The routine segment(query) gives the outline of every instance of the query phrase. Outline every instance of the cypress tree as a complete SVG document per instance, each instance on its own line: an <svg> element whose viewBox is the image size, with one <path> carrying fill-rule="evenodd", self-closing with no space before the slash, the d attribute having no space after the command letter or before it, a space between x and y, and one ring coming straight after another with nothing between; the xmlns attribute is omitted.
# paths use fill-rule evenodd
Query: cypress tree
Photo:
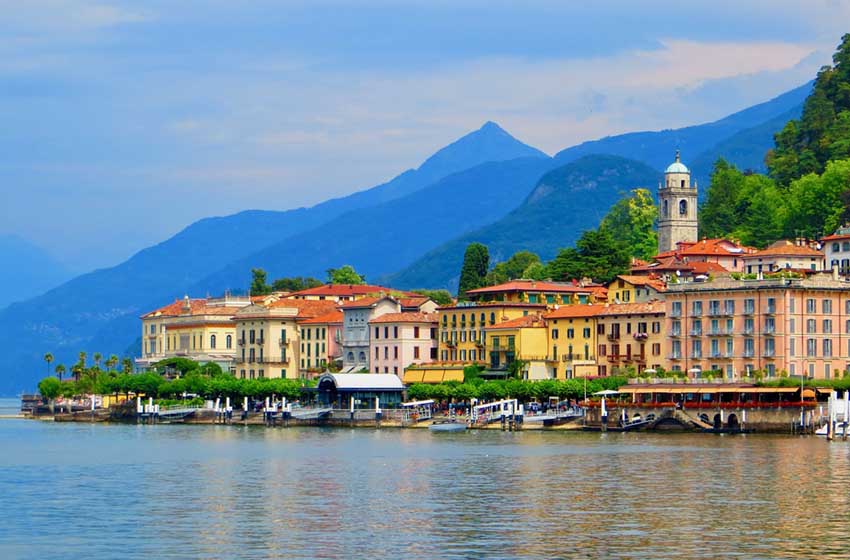
<svg viewBox="0 0 850 560"><path fill-rule="evenodd" d="M482 287L489 268L489 253L487 247L480 243L475 242L468 245L466 249L460 276L458 294L458 299L463 300L467 300L466 292L470 290Z"/></svg>

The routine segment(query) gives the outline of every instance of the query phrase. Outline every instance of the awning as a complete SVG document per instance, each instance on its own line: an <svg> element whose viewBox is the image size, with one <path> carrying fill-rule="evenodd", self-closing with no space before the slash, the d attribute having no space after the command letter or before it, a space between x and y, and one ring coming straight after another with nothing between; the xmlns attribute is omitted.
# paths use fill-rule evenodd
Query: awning
<svg viewBox="0 0 850 560"><path fill-rule="evenodd" d="M423 377L422 382L427 383L442 383L444 376L444 370L425 370Z"/></svg>
<svg viewBox="0 0 850 560"><path fill-rule="evenodd" d="M408 370L404 372L403 380L404 384L421 383L423 378L424 372L423 370Z"/></svg>

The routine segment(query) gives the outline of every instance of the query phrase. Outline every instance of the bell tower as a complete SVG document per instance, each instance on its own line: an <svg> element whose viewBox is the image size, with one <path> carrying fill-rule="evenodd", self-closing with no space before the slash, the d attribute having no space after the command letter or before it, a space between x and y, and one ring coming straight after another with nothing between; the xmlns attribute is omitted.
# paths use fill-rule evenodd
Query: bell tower
<svg viewBox="0 0 850 560"><path fill-rule="evenodd" d="M683 241L694 242L698 241L697 190L696 182L691 186L690 170L680 160L680 155L677 149L675 160L665 171L663 184L659 184L658 252L662 253L676 249L678 243Z"/></svg>

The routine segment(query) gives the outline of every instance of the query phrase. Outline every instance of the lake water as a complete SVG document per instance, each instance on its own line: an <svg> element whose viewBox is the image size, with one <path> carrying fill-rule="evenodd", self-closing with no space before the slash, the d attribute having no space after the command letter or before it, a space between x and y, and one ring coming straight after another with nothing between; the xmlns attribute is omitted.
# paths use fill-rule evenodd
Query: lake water
<svg viewBox="0 0 850 560"><path fill-rule="evenodd" d="M0 529L0 558L290 558L731 558L806 558L850 555L850 445L811 437L678 435L475 431L456 434L432 434L425 430L274 429L216 426L157 426L61 424L27 420L1 420L0 425L0 500L4 514Z"/></svg>

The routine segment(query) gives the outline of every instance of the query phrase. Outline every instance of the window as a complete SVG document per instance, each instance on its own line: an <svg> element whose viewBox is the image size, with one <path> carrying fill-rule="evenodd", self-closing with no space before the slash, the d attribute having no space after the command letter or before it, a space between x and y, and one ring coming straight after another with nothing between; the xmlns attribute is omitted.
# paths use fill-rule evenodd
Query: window
<svg viewBox="0 0 850 560"><path fill-rule="evenodd" d="M692 356L695 358L702 358L702 340L692 340Z"/></svg>
<svg viewBox="0 0 850 560"><path fill-rule="evenodd" d="M393 329L393 336L396 340L398 337L398 326L394 326Z"/></svg>
<svg viewBox="0 0 850 560"><path fill-rule="evenodd" d="M420 336L420 328L419 326L415 326L414 329L414 338L417 338L417 340Z"/></svg>
<svg viewBox="0 0 850 560"><path fill-rule="evenodd" d="M822 299L822 313L827 314L831 314L832 312L832 300L828 299L824 299L823 301Z"/></svg>
<svg viewBox="0 0 850 560"><path fill-rule="evenodd" d="M791 357L796 356L796 339L792 338L789 341L789 353Z"/></svg>
<svg viewBox="0 0 850 560"><path fill-rule="evenodd" d="M692 315L695 316L701 316L702 314L702 301L694 301L692 305Z"/></svg>
<svg viewBox="0 0 850 560"><path fill-rule="evenodd" d="M590 338L591 334L591 329L588 327L587 327L583 329L583 337L586 338Z"/></svg>
<svg viewBox="0 0 850 560"><path fill-rule="evenodd" d="M673 317L677 317L681 316L682 308L682 303L678 301L671 302L671 310L670 315ZM605 334L604 333L599 334Z"/></svg>
<svg viewBox="0 0 850 560"><path fill-rule="evenodd" d="M671 346L671 359L681 359L681 341L677 340L673 340Z"/></svg>
<svg viewBox="0 0 850 560"><path fill-rule="evenodd" d="M393 355L394 353L394 359L398 359L399 355L398 348L398 346L394 346L394 350Z"/></svg>
<svg viewBox="0 0 850 560"><path fill-rule="evenodd" d="M679 214L683 216L687 215L688 209L688 205L686 200L682 199L679 203ZM682 186L684 187L684 183Z"/></svg>
<svg viewBox="0 0 850 560"><path fill-rule="evenodd" d="M653 356L659 356L661 353L661 344L659 343L653 343L651 346L651 352Z"/></svg>
<svg viewBox="0 0 850 560"><path fill-rule="evenodd" d="M379 359L380 357L380 351L379 347L376 346L375 349L375 359ZM353 360L353 357L352 358Z"/></svg>
<svg viewBox="0 0 850 560"><path fill-rule="evenodd" d="M210 349L216 349L216 335L214 334L213 333L210 337Z"/></svg>
<svg viewBox="0 0 850 560"><path fill-rule="evenodd" d="M812 357L816 355L817 350L816 339L810 338L807 341L807 356Z"/></svg>
<svg viewBox="0 0 850 560"><path fill-rule="evenodd" d="M816 300L811 298L806 300L806 311L807 313L812 314L816 313Z"/></svg>
<svg viewBox="0 0 850 560"><path fill-rule="evenodd" d="M771 313L771 314L776 312L776 309L775 298L768 298L767 301L767 306L766 313Z"/></svg>
<svg viewBox="0 0 850 560"><path fill-rule="evenodd" d="M773 334L775 331L775 319L771 317L767 317L769 318L765 318L764 332L768 334Z"/></svg>
<svg viewBox="0 0 850 560"><path fill-rule="evenodd" d="M496 316L494 312L491 312L490 317L490 325L491 325L495 324L496 320Z"/></svg>
<svg viewBox="0 0 850 560"><path fill-rule="evenodd" d="M661 332L661 325L660 321L656 321L652 323L652 333L657 334Z"/></svg>
<svg viewBox="0 0 850 560"><path fill-rule="evenodd" d="M389 328L390 327L386 326L384 328L384 339L389 338Z"/></svg>
<svg viewBox="0 0 850 560"><path fill-rule="evenodd" d="M796 331L796 325L795 320L796 319L792 318L789 321L789 333L794 334Z"/></svg>
<svg viewBox="0 0 850 560"><path fill-rule="evenodd" d="M249 332L249 342L253 344L255 341L255 330L251 329Z"/></svg>
<svg viewBox="0 0 850 560"><path fill-rule="evenodd" d="M420 350L419 346L414 346L414 359L419 359L420 357Z"/></svg>
<svg viewBox="0 0 850 560"><path fill-rule="evenodd" d="M380 331L379 327L375 327L375 332L374 337L375 339L379 339L380 337Z"/></svg>
<svg viewBox="0 0 850 560"><path fill-rule="evenodd" d="M748 358L754 356L754 341L752 338L744 339L744 351L743 356Z"/></svg>
<svg viewBox="0 0 850 560"><path fill-rule="evenodd" d="M475 361L477 352L475 349L471 349L473 350L469 350L469 360L471 361Z"/></svg>
<svg viewBox="0 0 850 560"><path fill-rule="evenodd" d="M226 337L226 347L227 349L231 349L232 347L232 335L229 335L229 333Z"/></svg>
<svg viewBox="0 0 850 560"><path fill-rule="evenodd" d="M831 334L832 332L832 320L828 319L824 319L822 322L822 326L823 326L822 332L826 334Z"/></svg>
<svg viewBox="0 0 850 560"><path fill-rule="evenodd" d="M673 320L671 324L671 335L674 336L680 336L681 334L681 321L677 320Z"/></svg>
<svg viewBox="0 0 850 560"><path fill-rule="evenodd" d="M574 337L574 329L572 328L568 328L566 332L566 335L567 339L573 339Z"/></svg>
<svg viewBox="0 0 850 560"><path fill-rule="evenodd" d="M773 357L775 354L775 341L772 337L764 340L764 347L765 351L764 352L765 356L769 357Z"/></svg>
<svg viewBox="0 0 850 560"><path fill-rule="evenodd" d="M835 252L840 252L840 245L838 242L834 242L833 244L832 242L832 251Z"/></svg>
<svg viewBox="0 0 850 560"><path fill-rule="evenodd" d="M755 305L754 304L755 300L753 299L745 299L744 302L744 314L750 314L754 313L754 309Z"/></svg>
<svg viewBox="0 0 850 560"><path fill-rule="evenodd" d="M559 333L559 329L555 328L553 329L552 330L552 338L554 339L558 339Z"/></svg>
<svg viewBox="0 0 850 560"><path fill-rule="evenodd" d="M725 314L729 315L733 315L735 312L735 301L733 300L725 300L724 303L724 310Z"/></svg>
<svg viewBox="0 0 850 560"><path fill-rule="evenodd" d="M814 319L808 319L806 322L806 333L808 334L812 334L816 332L816 320Z"/></svg>
<svg viewBox="0 0 850 560"><path fill-rule="evenodd" d="M823 356L826 357L832 357L832 340L830 339L824 339L823 342Z"/></svg>

